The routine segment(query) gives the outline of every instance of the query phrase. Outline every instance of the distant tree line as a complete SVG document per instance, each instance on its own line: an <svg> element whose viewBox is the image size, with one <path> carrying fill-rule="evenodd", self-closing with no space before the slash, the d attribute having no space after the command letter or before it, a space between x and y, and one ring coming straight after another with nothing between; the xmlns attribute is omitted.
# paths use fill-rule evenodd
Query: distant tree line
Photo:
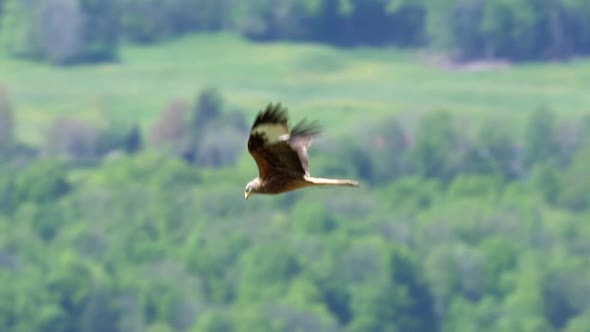
<svg viewBox="0 0 590 332"><path fill-rule="evenodd" d="M498 0L479 1L475 0L269 0L240 1L236 0L170 0L166 1L146 0L48 0L44 1L22 0L0 0L0 44L12 54L59 64L112 60L117 57L117 45L123 41L138 43L154 43L186 33L230 30L256 41L290 40L295 41L313 41L345 47L359 45L381 46L385 45L430 47L448 53L458 60L489 59L502 59L518 61L537 59L563 59L590 52L590 2L583 0L516 0L512 1Z"/></svg>

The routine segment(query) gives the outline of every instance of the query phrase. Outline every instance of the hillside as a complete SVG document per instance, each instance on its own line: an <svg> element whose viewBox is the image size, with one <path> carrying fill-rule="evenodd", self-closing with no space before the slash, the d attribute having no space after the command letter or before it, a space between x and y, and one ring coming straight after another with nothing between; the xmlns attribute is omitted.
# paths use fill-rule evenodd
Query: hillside
<svg viewBox="0 0 590 332"><path fill-rule="evenodd" d="M151 47L125 47L117 64L57 68L0 57L0 80L8 92L0 91L0 128L11 128L15 114L18 138L8 130L0 130L0 330L54 332L281 332L304 331L349 332L394 331L417 332L586 332L590 319L590 103L587 87L590 60L562 64L530 64L497 71L450 71L424 65L420 53L390 49L356 49L347 51L307 44L250 44L230 35L198 35ZM244 201L244 185L258 173L244 143L253 114L272 100L281 100L291 108L294 121L304 116L320 120L327 133L309 150L312 175L359 179L361 188L309 188L278 196L254 196ZM139 121L144 130L131 125Z"/></svg>

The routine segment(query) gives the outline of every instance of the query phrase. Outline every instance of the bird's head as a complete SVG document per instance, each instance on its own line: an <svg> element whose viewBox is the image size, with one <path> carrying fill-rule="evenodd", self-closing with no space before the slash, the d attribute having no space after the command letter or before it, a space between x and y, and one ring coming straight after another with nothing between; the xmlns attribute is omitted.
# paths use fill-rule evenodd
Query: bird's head
<svg viewBox="0 0 590 332"><path fill-rule="evenodd" d="M249 198L251 194L256 193L258 192L259 184L259 180L258 178L251 181L246 185L245 190L245 199L247 199Z"/></svg>

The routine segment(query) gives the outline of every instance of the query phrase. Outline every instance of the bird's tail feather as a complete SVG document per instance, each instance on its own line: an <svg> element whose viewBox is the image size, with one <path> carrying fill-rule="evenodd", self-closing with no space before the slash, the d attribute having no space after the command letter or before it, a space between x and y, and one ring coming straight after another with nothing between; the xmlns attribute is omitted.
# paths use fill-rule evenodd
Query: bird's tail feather
<svg viewBox="0 0 590 332"><path fill-rule="evenodd" d="M307 177L307 181L312 184L315 185L339 186L359 187L359 183L357 181L346 179L331 179L321 178L311 177Z"/></svg>

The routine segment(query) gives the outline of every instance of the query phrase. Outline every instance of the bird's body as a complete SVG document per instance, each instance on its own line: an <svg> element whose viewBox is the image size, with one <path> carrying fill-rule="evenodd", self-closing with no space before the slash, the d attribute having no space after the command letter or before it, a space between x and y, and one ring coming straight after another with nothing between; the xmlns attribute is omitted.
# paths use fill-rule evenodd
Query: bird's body
<svg viewBox="0 0 590 332"><path fill-rule="evenodd" d="M248 150L256 162L259 170L259 176L246 185L245 195L246 199L252 194L277 194L311 186L345 186L358 187L358 183L352 180L315 178L309 175L307 149L311 144L312 138L320 133L319 125L312 123L301 121L289 131L287 111L279 104L275 105L269 104L264 111L259 112L253 124L248 142Z"/></svg>

